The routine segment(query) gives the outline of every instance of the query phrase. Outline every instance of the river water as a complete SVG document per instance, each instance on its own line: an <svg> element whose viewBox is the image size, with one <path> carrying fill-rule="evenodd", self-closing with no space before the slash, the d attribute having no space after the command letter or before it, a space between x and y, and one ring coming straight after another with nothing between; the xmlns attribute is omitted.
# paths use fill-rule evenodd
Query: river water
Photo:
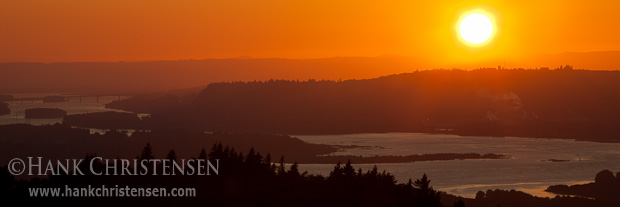
<svg viewBox="0 0 620 207"><path fill-rule="evenodd" d="M596 174L601 170L608 169L614 172L620 171L620 143L602 143L578 141L562 139L521 138L511 137L487 137L408 133L383 133L381 134L317 135L294 135L307 142L325 144L372 146L364 148L350 148L334 153L340 155L360 155L364 156L383 155L404 155L434 153L492 153L510 155L511 159L503 160L461 160L376 164L380 170L385 170L395 176L399 183L406 182L410 177L414 180L421 177L424 172L431 178L431 184L435 189L466 197L474 197L476 192L491 189L520 190L540 197L556 196L543 191L548 186L558 184L574 184L592 182ZM300 165L300 169L312 173L326 175L333 169L334 165L316 164ZM353 163L356 168L360 167L365 171L372 168L375 164L357 164Z"/></svg>
<svg viewBox="0 0 620 207"><path fill-rule="evenodd" d="M543 191L548 185L563 184L573 184L591 182L599 171L608 169L614 172L620 171L620 143L602 143L557 139L501 137L486 137L409 133L382 133L380 134L318 135L294 135L307 142L324 144L372 146L361 148L347 148L334 154L341 155L360 155L364 156L385 155L404 155L434 153L492 153L510 155L509 160L461 160L376 164L379 168L393 174L400 183L419 178L426 173L432 181L432 186L436 189L457 195L474 198L476 192L491 189L515 189L539 196L555 196ZM36 125L60 123L63 119L24 119L24 110L30 108L60 108L72 114L118 110L104 108L104 104L120 98L115 96L103 96L98 101L95 97L77 98L69 98L67 102L57 103L45 103L38 101L10 102L11 114L0 116L0 124L27 123ZM300 169L311 173L327 175L335 166L324 164L300 164ZM15 98L40 97L59 94L16 94ZM375 164L354 164L354 168L360 167L365 171L371 169ZM100 129L91 129L91 132L104 132ZM562 162L553 162L549 159L562 160Z"/></svg>
<svg viewBox="0 0 620 207"><path fill-rule="evenodd" d="M105 104L109 103L115 100L129 98L124 96L119 97L117 96L83 97L84 98L65 96L64 94L50 93L37 94L33 93L27 93L23 94L12 94L16 99L31 98L38 98L46 96L62 96L66 97L65 102L45 103L40 100L28 101L16 101L8 102L11 114L0 116L0 125L23 123L38 125L62 123L62 118L44 119L25 119L25 110L32 108L58 108L67 111L67 115L87 113L109 111L115 111L124 112L120 110L110 109L105 108Z"/></svg>

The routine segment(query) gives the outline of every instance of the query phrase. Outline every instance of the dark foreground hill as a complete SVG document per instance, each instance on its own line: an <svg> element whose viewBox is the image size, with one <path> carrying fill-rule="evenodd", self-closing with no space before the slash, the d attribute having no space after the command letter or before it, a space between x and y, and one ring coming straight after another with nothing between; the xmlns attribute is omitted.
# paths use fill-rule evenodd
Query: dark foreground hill
<svg viewBox="0 0 620 207"><path fill-rule="evenodd" d="M620 132L617 128L620 124L620 72L611 71L559 70L508 70L482 69L472 71L450 70L438 70L409 73L364 80L332 81L295 81L275 80L263 82L240 82L212 84L202 91L194 101L183 109L154 114L151 121L154 127L175 126L204 128L208 130L295 134L325 134L379 132L435 132L465 135L543 137L556 138L572 138L596 141L620 141Z"/></svg>
<svg viewBox="0 0 620 207"><path fill-rule="evenodd" d="M75 168L84 174L80 175L75 169L45 178L17 179L10 172L10 166L0 166L0 190L5 196L3 200L7 202L24 204L28 206L58 205L69 206L96 206L127 205L156 206L186 204L202 204L207 203L211 206L382 206L465 207L493 207L497 206L516 207L528 206L565 207L616 207L619 202L617 196L602 200L595 194L595 199L577 197L557 196L553 198L536 197L519 191L496 190L479 191L474 199L459 197L435 190L430 184L431 180L424 174L421 179L399 184L389 172L380 172L376 166L371 170L364 172L360 168L356 169L349 160L344 166L339 162L327 176L317 175L300 171L297 163L287 166L283 157L277 165L268 153L265 157L252 149L247 154L239 153L220 144L214 144L209 153L202 148L196 159L207 160L218 163L212 174L198 176L192 168L165 168L165 164L139 167L135 165L130 167L137 174L131 174L131 170L127 170L122 173L104 174L104 169L115 169L116 165L90 154ZM152 145L148 144L135 159L141 161L158 159L162 162L185 162L186 157L177 157L177 151L170 149L164 158L155 158ZM601 195L612 195L618 191L604 191ZM152 191L139 188L156 188L162 192ZM121 193L116 193L111 190L126 189ZM171 170L173 174L163 174ZM188 160L197 160L193 157Z"/></svg>

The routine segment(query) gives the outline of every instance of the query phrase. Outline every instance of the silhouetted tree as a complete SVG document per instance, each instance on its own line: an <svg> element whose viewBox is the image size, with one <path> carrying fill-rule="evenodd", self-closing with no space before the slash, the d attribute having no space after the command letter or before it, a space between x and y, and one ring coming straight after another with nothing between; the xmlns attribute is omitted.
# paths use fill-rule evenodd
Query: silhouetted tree
<svg viewBox="0 0 620 207"><path fill-rule="evenodd" d="M284 156L282 156L280 160L279 165L277 172L278 175L285 175L286 173L285 167L284 164Z"/></svg>
<svg viewBox="0 0 620 207"><path fill-rule="evenodd" d="M198 157L198 159L202 159L206 160L207 159L207 155L204 148L203 147Z"/></svg>
<svg viewBox="0 0 620 207"><path fill-rule="evenodd" d="M417 179L413 184L415 188L417 197L421 203L425 206L437 206L437 207L441 206L440 199L440 194L433 189L430 185L430 179L428 179L427 175L425 174L424 173L421 179Z"/></svg>
<svg viewBox="0 0 620 207"><path fill-rule="evenodd" d="M345 166L342 171L343 171L343 175L347 177L353 177L355 174L355 169L352 167L351 162L349 159L346 164L345 165Z"/></svg>
<svg viewBox="0 0 620 207"><path fill-rule="evenodd" d="M177 158L176 154L174 150L170 150L166 157L166 159L173 161L175 161Z"/></svg>
<svg viewBox="0 0 620 207"><path fill-rule="evenodd" d="M288 172L288 176L289 175L292 177L296 178L300 177L301 174L300 173L298 167L298 163L296 162L294 162L293 166L292 164Z"/></svg>
<svg viewBox="0 0 620 207"><path fill-rule="evenodd" d="M139 158L140 160L149 159L154 159L154 158L151 145L149 144L151 143L147 143L147 144L144 148Z"/></svg>
<svg viewBox="0 0 620 207"><path fill-rule="evenodd" d="M463 200L461 199L460 199L451 206L456 207L465 207L465 204Z"/></svg>

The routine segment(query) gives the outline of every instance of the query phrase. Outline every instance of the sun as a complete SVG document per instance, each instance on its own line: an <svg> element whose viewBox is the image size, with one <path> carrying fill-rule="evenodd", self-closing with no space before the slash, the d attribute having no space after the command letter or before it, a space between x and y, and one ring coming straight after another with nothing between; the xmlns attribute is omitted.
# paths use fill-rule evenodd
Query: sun
<svg viewBox="0 0 620 207"><path fill-rule="evenodd" d="M462 39L466 42L474 46L479 46L488 41L493 35L494 31L494 27L493 23L490 17L486 15L481 13L471 13L462 18L459 24L458 29L459 34Z"/></svg>

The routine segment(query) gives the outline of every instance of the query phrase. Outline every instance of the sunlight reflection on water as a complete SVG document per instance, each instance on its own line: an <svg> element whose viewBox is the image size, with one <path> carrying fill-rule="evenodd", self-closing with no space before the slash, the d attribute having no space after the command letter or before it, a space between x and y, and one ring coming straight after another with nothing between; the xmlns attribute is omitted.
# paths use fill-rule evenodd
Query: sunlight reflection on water
<svg viewBox="0 0 620 207"><path fill-rule="evenodd" d="M394 175L399 182L407 182L408 178L417 179L425 172L432 181L431 184L437 189L453 194L468 197L474 197L476 192L489 189L520 190L534 195L546 197L555 195L543 191L550 185L563 184L573 184L591 182L599 171L606 169L616 172L620 170L620 143L600 143L558 139L525 138L507 137L486 137L409 133L386 133L382 134L315 135L294 135L302 140L313 143L347 145L379 146L368 148L350 148L334 153L341 155L360 155L364 156L379 155L404 155L434 153L491 153L511 155L511 160L463 160L435 161L408 163L389 163L377 164L380 170L385 170ZM333 169L333 165L308 164L301 165L299 169L325 175ZM355 168L360 167L365 171L372 168L374 164L357 164L353 163ZM554 162L549 160L563 160Z"/></svg>

